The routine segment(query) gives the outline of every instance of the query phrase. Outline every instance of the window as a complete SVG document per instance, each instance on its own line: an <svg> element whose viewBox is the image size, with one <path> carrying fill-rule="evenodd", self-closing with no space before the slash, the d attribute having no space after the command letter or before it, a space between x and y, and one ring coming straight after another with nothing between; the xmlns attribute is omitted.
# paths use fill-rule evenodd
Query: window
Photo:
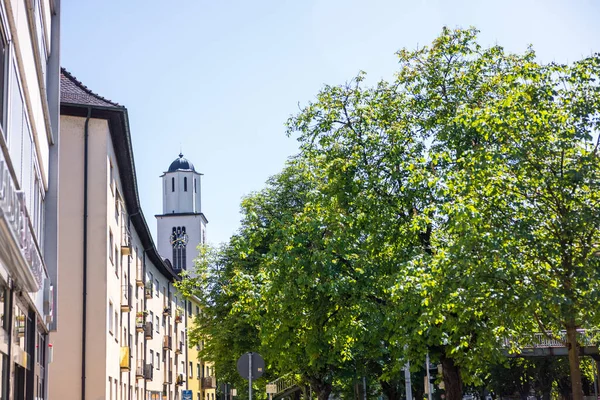
<svg viewBox="0 0 600 400"><path fill-rule="evenodd" d="M156 367L157 370L160 370L160 353L158 352L157 351L156 356L157 360Z"/></svg>
<svg viewBox="0 0 600 400"><path fill-rule="evenodd" d="M189 377L192 378L193 378L193 363L191 362L189 362Z"/></svg>
<svg viewBox="0 0 600 400"><path fill-rule="evenodd" d="M197 181L195 177L194 180L194 193L197 193Z"/></svg>
<svg viewBox="0 0 600 400"><path fill-rule="evenodd" d="M160 323L160 321L159 316L156 316L156 327L155 329L157 333L159 333Z"/></svg>
<svg viewBox="0 0 600 400"><path fill-rule="evenodd" d="M187 192L187 177L184 177L184 191Z"/></svg>
<svg viewBox="0 0 600 400"><path fill-rule="evenodd" d="M197 400L201 400L201 395L199 391L197 394Z"/></svg>
<svg viewBox="0 0 600 400"><path fill-rule="evenodd" d="M150 363L153 367L154 365L154 354L153 350L150 350Z"/></svg>
<svg viewBox="0 0 600 400"><path fill-rule="evenodd" d="M115 257L115 273L119 278L119 261L120 259L119 254L119 250L117 245L116 244L114 249Z"/></svg>
<svg viewBox="0 0 600 400"><path fill-rule="evenodd" d="M114 313L114 325L115 333L119 328L118 312L116 310ZM119 335L115 335L115 340L117 340L117 336Z"/></svg>
<svg viewBox="0 0 600 400"><path fill-rule="evenodd" d="M114 238L112 232L112 231L109 230L109 258L112 264L114 261L113 256Z"/></svg>
<svg viewBox="0 0 600 400"><path fill-rule="evenodd" d="M109 302L109 333L112 335L114 331L114 322L112 317L114 312L114 307L112 302Z"/></svg>
<svg viewBox="0 0 600 400"><path fill-rule="evenodd" d="M171 180L172 186L171 184L172 188L172 192L176 191L175 190L175 179L176 178L172 177L172 182Z"/></svg>
<svg viewBox="0 0 600 400"><path fill-rule="evenodd" d="M115 197L115 219L117 222L117 223L119 222L120 208L120 203L121 201L118 189L115 189L116 194Z"/></svg>
<svg viewBox="0 0 600 400"><path fill-rule="evenodd" d="M159 296L159 281L157 278L155 281L155 294L158 299Z"/></svg>
<svg viewBox="0 0 600 400"><path fill-rule="evenodd" d="M114 169L113 164L111 159L109 157L109 178L111 193L114 194L115 183L114 182Z"/></svg>
<svg viewBox="0 0 600 400"><path fill-rule="evenodd" d="M108 378L109 390L109 399L112 400L113 400L113 393L112 382L112 378L110 377Z"/></svg>
<svg viewBox="0 0 600 400"><path fill-rule="evenodd" d="M201 366L198 362L197 364L197 378L199 379L201 376Z"/></svg>
<svg viewBox="0 0 600 400"><path fill-rule="evenodd" d="M191 301L188 301L187 306L188 304L188 313L191 317L192 311L192 305Z"/></svg>
<svg viewBox="0 0 600 400"><path fill-rule="evenodd" d="M174 270L186 269L186 247L188 240L188 236L186 232L186 227L172 227L172 233L170 237L170 241L172 245L173 256L172 258Z"/></svg>
<svg viewBox="0 0 600 400"><path fill-rule="evenodd" d="M5 99L3 93L4 93L5 83L4 79L6 66L5 62L7 55L6 41L3 34L0 34L0 124L4 132L5 138L7 134L6 124L3 117L4 115L4 109Z"/></svg>
<svg viewBox="0 0 600 400"><path fill-rule="evenodd" d="M200 313L200 311L199 306L196 306L196 310L194 311L196 311L196 315L199 315Z"/></svg>

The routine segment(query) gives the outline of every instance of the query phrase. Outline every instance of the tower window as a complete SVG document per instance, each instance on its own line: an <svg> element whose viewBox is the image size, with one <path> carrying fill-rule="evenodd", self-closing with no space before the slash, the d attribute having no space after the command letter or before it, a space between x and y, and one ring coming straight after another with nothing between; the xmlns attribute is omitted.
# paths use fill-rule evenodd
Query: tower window
<svg viewBox="0 0 600 400"><path fill-rule="evenodd" d="M188 192L187 191L187 177L184 177L184 191Z"/></svg>
<svg viewBox="0 0 600 400"><path fill-rule="evenodd" d="M170 240L173 251L173 256L172 260L174 269L179 270L185 269L186 261L186 247L188 239L185 227L172 227L172 234Z"/></svg>
<svg viewBox="0 0 600 400"><path fill-rule="evenodd" d="M172 177L172 192L176 191L175 190L175 179L176 178Z"/></svg>
<svg viewBox="0 0 600 400"><path fill-rule="evenodd" d="M197 193L197 181L195 177L194 180L194 193Z"/></svg>

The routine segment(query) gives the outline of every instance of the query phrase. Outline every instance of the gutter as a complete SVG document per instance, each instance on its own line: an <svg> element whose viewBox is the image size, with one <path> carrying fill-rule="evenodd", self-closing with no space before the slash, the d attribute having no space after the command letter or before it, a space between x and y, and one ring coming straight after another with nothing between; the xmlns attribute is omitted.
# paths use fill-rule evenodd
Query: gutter
<svg viewBox="0 0 600 400"><path fill-rule="evenodd" d="M87 247L88 203L88 168L89 126L89 121L91 117L92 108L88 107L87 115L84 127L84 189L83 232L83 277L82 304L83 308L82 317L82 346L81 379L82 383L81 390L81 400L85 400L86 396L86 350L87 312Z"/></svg>

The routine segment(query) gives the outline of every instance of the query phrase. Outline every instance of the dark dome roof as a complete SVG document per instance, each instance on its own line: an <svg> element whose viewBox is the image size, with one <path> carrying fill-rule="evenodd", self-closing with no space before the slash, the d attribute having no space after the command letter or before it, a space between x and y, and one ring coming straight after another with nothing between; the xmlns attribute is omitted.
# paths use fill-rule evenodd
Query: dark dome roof
<svg viewBox="0 0 600 400"><path fill-rule="evenodd" d="M185 158L183 158L183 154L181 153L180 153L178 158L173 161L169 167L168 172L174 172L180 170L190 170L195 172L194 166L193 165L190 161Z"/></svg>

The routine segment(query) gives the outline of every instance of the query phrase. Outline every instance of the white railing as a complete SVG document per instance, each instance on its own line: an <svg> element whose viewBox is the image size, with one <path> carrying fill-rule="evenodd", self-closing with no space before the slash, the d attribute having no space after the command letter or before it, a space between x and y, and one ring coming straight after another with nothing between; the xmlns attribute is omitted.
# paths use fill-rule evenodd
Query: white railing
<svg viewBox="0 0 600 400"><path fill-rule="evenodd" d="M298 385L298 380L296 374L292 373L289 373L268 384L275 385L277 391L273 394L276 395L282 393Z"/></svg>
<svg viewBox="0 0 600 400"><path fill-rule="evenodd" d="M531 342L523 344L521 348L559 348L566 347L567 338L566 331L561 331L557 333L548 332L547 334L539 332L533 334L533 338ZM577 341L582 346L596 346L592 338L592 331L587 331L583 329L577 329ZM506 347L510 347L515 342L510 339L505 339L504 343Z"/></svg>

